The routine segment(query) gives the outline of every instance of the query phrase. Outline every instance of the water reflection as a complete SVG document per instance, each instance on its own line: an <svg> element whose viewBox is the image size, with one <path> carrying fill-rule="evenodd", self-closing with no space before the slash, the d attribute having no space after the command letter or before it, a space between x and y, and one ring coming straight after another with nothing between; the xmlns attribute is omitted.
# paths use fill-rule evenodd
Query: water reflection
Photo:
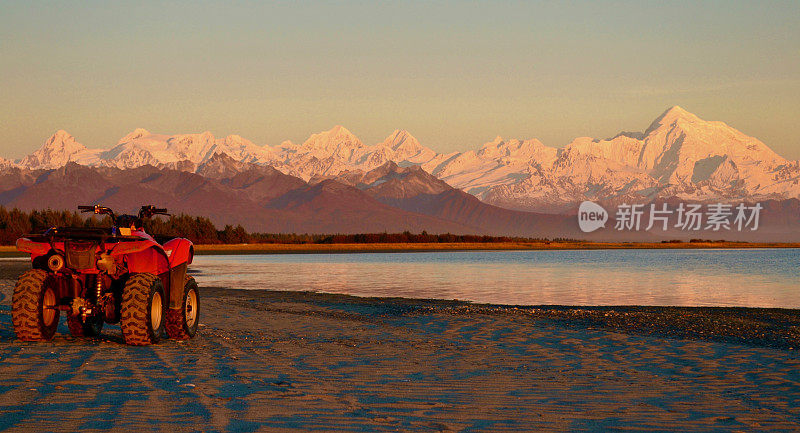
<svg viewBox="0 0 800 433"><path fill-rule="evenodd" d="M501 304L624 305L739 306L800 308L797 280L800 275L797 266L800 249L761 249L757 250L625 250L561 251L501 251L477 252L326 254L197 256L194 263L195 275L201 285L251 289L296 290L371 296L455 299Z"/></svg>

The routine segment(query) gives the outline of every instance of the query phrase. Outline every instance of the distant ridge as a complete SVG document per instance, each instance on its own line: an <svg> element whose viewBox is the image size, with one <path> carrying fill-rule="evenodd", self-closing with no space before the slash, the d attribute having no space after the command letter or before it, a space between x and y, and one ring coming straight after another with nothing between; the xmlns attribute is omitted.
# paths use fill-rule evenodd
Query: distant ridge
<svg viewBox="0 0 800 433"><path fill-rule="evenodd" d="M573 212L580 201L591 200L607 203L640 202L673 199L702 202L727 202L800 199L800 162L787 160L774 152L762 142L718 121L706 121L676 105L663 112L642 132L623 132L609 139L577 138L563 148L548 147L536 139L522 140L498 137L475 150L449 154L439 154L423 145L406 130L394 130L382 143L367 145L342 125L312 135L300 145L288 141L275 146L259 146L237 135L217 139L211 133L164 135L137 128L109 149L88 149L65 131L57 131L35 152L16 162L0 160L0 168L12 166L32 170L59 168L70 162L95 167L136 168L144 165L210 175L207 163L221 153L233 161L226 170L236 170L235 165L247 163L273 167L280 172L305 180L336 177L348 173L367 173L390 162L402 167L417 166L453 187L470 193L484 202L508 209L559 214Z"/></svg>

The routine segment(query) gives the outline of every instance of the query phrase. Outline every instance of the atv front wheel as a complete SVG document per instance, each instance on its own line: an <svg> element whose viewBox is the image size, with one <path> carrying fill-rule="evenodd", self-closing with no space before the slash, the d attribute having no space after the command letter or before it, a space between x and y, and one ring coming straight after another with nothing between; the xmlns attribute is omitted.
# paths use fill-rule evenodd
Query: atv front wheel
<svg viewBox="0 0 800 433"><path fill-rule="evenodd" d="M104 322L102 318L96 317L88 317L85 322L80 315L69 314L67 317L67 322L70 332L73 337L95 337L99 336L102 330Z"/></svg>
<svg viewBox="0 0 800 433"><path fill-rule="evenodd" d="M39 341L52 339L58 326L60 312L57 307L57 299L47 272L39 269L34 269L24 273L18 280L12 298L12 320L15 333L20 340L27 341Z"/></svg>
<svg viewBox="0 0 800 433"><path fill-rule="evenodd" d="M199 321L199 289L197 284L193 277L187 275L183 293L181 309L167 309L167 316L166 329L170 338L184 340L192 338L196 333Z"/></svg>
<svg viewBox="0 0 800 433"><path fill-rule="evenodd" d="M149 345L159 341L164 330L164 291L162 283L158 276L147 273L139 273L131 276L127 281L123 289L121 308L121 319L120 324L126 344L133 345Z"/></svg>

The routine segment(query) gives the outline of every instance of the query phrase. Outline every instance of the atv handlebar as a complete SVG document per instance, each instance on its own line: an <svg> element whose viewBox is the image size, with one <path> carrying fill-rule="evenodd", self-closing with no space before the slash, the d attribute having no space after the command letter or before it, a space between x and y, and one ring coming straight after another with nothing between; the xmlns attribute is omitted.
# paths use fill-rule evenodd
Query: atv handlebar
<svg viewBox="0 0 800 433"><path fill-rule="evenodd" d="M153 205L146 205L142 206L139 212L139 218L148 218L156 214L161 215L165 215L169 216L166 208L157 208Z"/></svg>
<svg viewBox="0 0 800 433"><path fill-rule="evenodd" d="M115 217L114 211L109 208L104 206L96 205L94 206L78 206L78 209L82 212L93 212L96 214L105 214L109 215L113 220Z"/></svg>
<svg viewBox="0 0 800 433"><path fill-rule="evenodd" d="M140 219L149 218L155 215L170 215L165 208L157 208L153 205L146 205L141 207L138 216ZM112 209L101 205L89 206L78 206L78 209L82 212L92 212L96 214L106 214L116 221L116 217Z"/></svg>

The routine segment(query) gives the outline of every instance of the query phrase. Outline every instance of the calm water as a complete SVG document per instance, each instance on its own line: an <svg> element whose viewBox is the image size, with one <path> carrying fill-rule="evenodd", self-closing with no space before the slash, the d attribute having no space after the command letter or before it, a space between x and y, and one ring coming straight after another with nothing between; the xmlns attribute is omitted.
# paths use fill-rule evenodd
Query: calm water
<svg viewBox="0 0 800 433"><path fill-rule="evenodd" d="M201 285L251 289L298 290L367 296L454 299L501 304L626 305L738 306L800 308L800 249L760 249L756 250L633 250L521 251L331 254L239 255L197 256L192 266L195 277Z"/></svg>

